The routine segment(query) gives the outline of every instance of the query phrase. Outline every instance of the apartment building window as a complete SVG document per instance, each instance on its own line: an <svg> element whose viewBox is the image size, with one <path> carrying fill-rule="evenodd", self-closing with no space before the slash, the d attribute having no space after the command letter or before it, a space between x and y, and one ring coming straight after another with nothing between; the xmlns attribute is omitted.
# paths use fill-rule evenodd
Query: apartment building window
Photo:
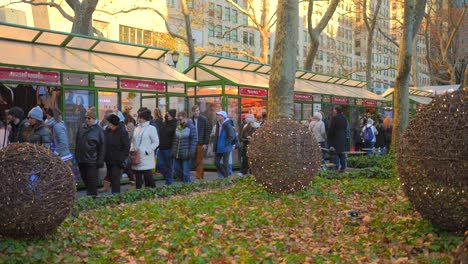
<svg viewBox="0 0 468 264"><path fill-rule="evenodd" d="M186 3L187 3L187 7L192 9L193 7L194 9L194 0L187 0Z"/></svg>
<svg viewBox="0 0 468 264"><path fill-rule="evenodd" d="M216 28L216 36L217 38L221 38L222 36L222 27L221 25L217 25Z"/></svg>
<svg viewBox="0 0 468 264"><path fill-rule="evenodd" d="M224 27L224 38L226 41L230 41L231 40L231 36L230 27Z"/></svg>
<svg viewBox="0 0 468 264"><path fill-rule="evenodd" d="M238 40L238 31L237 29L233 29L231 32L231 40L235 42L239 41Z"/></svg>
<svg viewBox="0 0 468 264"><path fill-rule="evenodd" d="M239 54L239 52L237 48L233 48L233 50L232 57L237 59Z"/></svg>
<svg viewBox="0 0 468 264"><path fill-rule="evenodd" d="M242 17L242 23L243 25L247 25L248 23L248 19L247 15L243 14Z"/></svg>
<svg viewBox="0 0 468 264"><path fill-rule="evenodd" d="M131 43L151 46L162 47L173 49L175 48L175 39L166 33L157 32L136 28L120 25L119 28L119 41L127 42Z"/></svg>
<svg viewBox="0 0 468 264"><path fill-rule="evenodd" d="M232 16L231 21L234 23L238 23L238 11L236 10L232 10Z"/></svg>
<svg viewBox="0 0 468 264"><path fill-rule="evenodd" d="M220 5L216 5L215 16L217 19L221 20L222 18L222 6Z"/></svg>
<svg viewBox="0 0 468 264"><path fill-rule="evenodd" d="M254 33L249 33L249 45L254 46L255 46L255 37Z"/></svg>
<svg viewBox="0 0 468 264"><path fill-rule="evenodd" d="M217 45L217 49L216 53L217 55L221 55L222 57L223 53L223 46L219 44Z"/></svg>
<svg viewBox="0 0 468 264"><path fill-rule="evenodd" d="M214 17L215 15L215 7L214 3L210 2L209 5L208 15L211 17Z"/></svg>
<svg viewBox="0 0 468 264"><path fill-rule="evenodd" d="M318 55L318 60L323 61L324 53L322 50L319 50Z"/></svg>
<svg viewBox="0 0 468 264"><path fill-rule="evenodd" d="M244 44L248 44L249 41L248 32L245 32L244 30L243 35L243 42Z"/></svg>
<svg viewBox="0 0 468 264"><path fill-rule="evenodd" d="M175 0L168 0L168 6L172 8L173 7L175 6Z"/></svg>
<svg viewBox="0 0 468 264"><path fill-rule="evenodd" d="M215 48L215 44L211 43L208 44L209 50L210 53L214 53Z"/></svg>
<svg viewBox="0 0 468 264"><path fill-rule="evenodd" d="M208 37L214 37L214 25L209 25L208 28Z"/></svg>
<svg viewBox="0 0 468 264"><path fill-rule="evenodd" d="M225 7L224 12L224 21L230 21L231 17L231 9L227 7Z"/></svg>

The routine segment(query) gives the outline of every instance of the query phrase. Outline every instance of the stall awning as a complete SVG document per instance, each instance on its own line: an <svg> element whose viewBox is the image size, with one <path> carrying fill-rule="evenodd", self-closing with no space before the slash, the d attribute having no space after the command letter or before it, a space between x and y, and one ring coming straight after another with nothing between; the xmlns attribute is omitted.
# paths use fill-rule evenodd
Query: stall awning
<svg viewBox="0 0 468 264"><path fill-rule="evenodd" d="M218 75L222 76L226 79L238 85L243 86L252 86L262 88L269 88L269 79L268 75L258 73L254 72L234 70L232 69L222 68L211 66L203 65L203 67L212 72Z"/></svg>
<svg viewBox="0 0 468 264"><path fill-rule="evenodd" d="M409 91L409 99L421 104L428 104L432 101L433 97L433 93L426 91L410 88ZM389 88L381 95L390 100L393 100L394 88Z"/></svg>
<svg viewBox="0 0 468 264"><path fill-rule="evenodd" d="M41 32L39 38L45 34L54 34L65 37L69 36L65 33L45 32L36 29L17 28L0 24L0 50L1 56L0 65L5 65L15 67L23 67L40 68L58 70L86 72L107 75L113 75L167 81L191 83L196 83L196 81L173 68L158 60L167 51L163 50L159 55L156 49L141 47L137 47L139 52L134 51L130 52L132 45L129 45L129 50L119 53L126 44L102 41L90 38L82 38L72 35L67 45L74 42L77 47L79 45L72 40L90 40L94 41L94 48L85 49L83 48L76 48L60 45L39 44L37 37L35 41L25 41L26 36L23 31L30 31L34 33ZM105 52L101 52L95 49L100 44L108 48ZM149 54L152 52L155 57L150 59L143 54ZM3 30L9 30L13 35L7 36ZM11 38L18 36L23 41L16 41Z"/></svg>

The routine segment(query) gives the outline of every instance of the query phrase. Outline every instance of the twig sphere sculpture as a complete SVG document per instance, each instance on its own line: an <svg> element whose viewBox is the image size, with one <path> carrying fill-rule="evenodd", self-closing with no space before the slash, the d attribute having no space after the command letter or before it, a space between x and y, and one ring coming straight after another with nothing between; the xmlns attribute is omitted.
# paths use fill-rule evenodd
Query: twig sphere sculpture
<svg viewBox="0 0 468 264"><path fill-rule="evenodd" d="M468 229L468 120L467 111L468 89L464 88L450 94L436 97L431 104L421 111L413 118L401 139L397 155L398 173L401 180L403 190L415 208L424 218L429 220L432 224L451 231L464 231Z"/></svg>
<svg viewBox="0 0 468 264"><path fill-rule="evenodd" d="M71 170L60 158L40 145L25 143L20 144L11 144L0 151L0 235L17 238L40 237L54 231L62 222L72 210L76 193L75 181Z"/></svg>
<svg viewBox="0 0 468 264"><path fill-rule="evenodd" d="M291 119L278 119L274 120L269 120L260 128L254 133L248 151L248 156L251 169L256 181L270 192L275 193L292 193L306 188L313 180L314 176L318 173L321 160L321 150L312 133L303 125Z"/></svg>

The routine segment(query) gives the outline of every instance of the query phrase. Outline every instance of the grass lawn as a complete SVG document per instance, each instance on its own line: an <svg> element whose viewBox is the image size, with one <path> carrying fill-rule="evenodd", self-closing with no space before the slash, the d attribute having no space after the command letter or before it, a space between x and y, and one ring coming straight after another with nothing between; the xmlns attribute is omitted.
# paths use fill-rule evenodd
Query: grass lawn
<svg viewBox="0 0 468 264"><path fill-rule="evenodd" d="M263 190L250 177L237 181L229 187L221 187L208 191L172 197L140 201L135 203L101 207L91 210L83 210L75 217L68 217L56 233L42 240L21 241L8 239L0 240L0 263L57 263L78 262L101 263L143 262L152 263L279 263L370 263L450 263L450 252L462 241L462 236L445 233L436 229L414 212L400 189L398 179L326 179L318 177L308 189L291 195L273 195ZM358 210L358 218L350 218L347 213L351 210Z"/></svg>

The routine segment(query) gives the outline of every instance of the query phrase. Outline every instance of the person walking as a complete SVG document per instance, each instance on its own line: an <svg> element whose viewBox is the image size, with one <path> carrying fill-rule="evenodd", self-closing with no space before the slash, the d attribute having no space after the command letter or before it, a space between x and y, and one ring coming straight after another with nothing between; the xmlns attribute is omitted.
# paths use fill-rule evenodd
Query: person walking
<svg viewBox="0 0 468 264"><path fill-rule="evenodd" d="M157 163L158 169L161 173L165 179L165 185L170 185L174 182L173 175L174 175L173 166L172 147L177 126L176 111L175 109L172 109L167 112L165 116L165 121L161 125L160 132L159 130L160 142L159 149L157 159Z"/></svg>
<svg viewBox="0 0 468 264"><path fill-rule="evenodd" d="M322 161L326 160L325 159L327 145L326 142L327 136L324 122L322 120L322 114L319 112L315 112L312 117L311 119L312 119L309 125L309 129L313 134L317 142L320 146L322 150Z"/></svg>
<svg viewBox="0 0 468 264"><path fill-rule="evenodd" d="M128 133L129 139L131 143L134 131L136 126L136 122L132 115L131 114L131 107L126 107L123 113L125 127ZM127 174L130 184L130 188L128 189L135 189L136 187L136 181L134 173L132 169L132 165L130 161L126 164L122 164L126 166L123 169L123 173Z"/></svg>
<svg viewBox="0 0 468 264"><path fill-rule="evenodd" d="M46 111L46 116L47 118L45 122L46 126L49 127L52 135L52 141L54 144L54 153L61 157L62 160L71 166L71 161L73 157L70 151L69 147L68 134L67 129L64 122L63 122L61 117L61 113L58 109L54 108L48 108Z"/></svg>
<svg viewBox="0 0 468 264"><path fill-rule="evenodd" d="M115 114L111 114L106 118L107 122L107 127L104 132L105 138L105 159L107 171L106 177L104 180L104 187L98 191L103 192L107 191L110 185L112 189L112 194L120 193L120 181L122 173L121 169L124 162L129 156L130 144L130 138L123 122L120 122L120 118Z"/></svg>
<svg viewBox="0 0 468 264"><path fill-rule="evenodd" d="M190 160L195 157L197 143L198 141L197 131L195 127L191 121L187 117L187 113L184 111L177 113L178 125L175 131L175 134L172 146L172 155L174 159L173 161L175 170L178 172L178 175L182 175L183 182L186 183L192 182L190 172Z"/></svg>
<svg viewBox="0 0 468 264"><path fill-rule="evenodd" d="M391 143L392 139L393 121L392 117L390 116L386 116L383 121L383 125L385 132L385 144L387 154L389 152L390 152Z"/></svg>
<svg viewBox="0 0 468 264"><path fill-rule="evenodd" d="M29 125L23 132L22 139L26 142L43 145L46 148L50 149L52 141L51 133L45 128L43 123L44 115L43 111L39 106L35 106L37 107L32 108L28 114Z"/></svg>
<svg viewBox="0 0 468 264"><path fill-rule="evenodd" d="M346 117L342 114L342 110L341 106L335 106L333 110L334 115L332 117L330 121L330 125L327 134L329 140L330 150L334 149L333 151L335 155L335 169L342 173L345 172L346 166L346 154L344 153L346 150L346 131L348 124Z"/></svg>
<svg viewBox="0 0 468 264"><path fill-rule="evenodd" d="M136 189L141 189L143 184L143 178L146 187L155 187L155 182L151 170L155 168L154 152L159 145L159 137L156 128L150 124L151 116L151 110L145 109L138 113L138 127L135 129L131 146L131 154L133 153L134 157L132 161L132 168L134 171L136 179Z"/></svg>
<svg viewBox="0 0 468 264"><path fill-rule="evenodd" d="M367 123L367 125L363 127L362 131L364 140L365 142L365 147L368 148L368 155L372 155L373 153L373 149L375 145L376 141L376 136L378 133L377 129L375 128L373 119L372 118L368 118Z"/></svg>
<svg viewBox="0 0 468 264"><path fill-rule="evenodd" d="M259 124L255 122L255 118L253 114L247 114L245 117L245 124L242 129L241 132L240 138L241 146L240 151L241 149L241 165L240 172L236 175L241 176L245 176L249 175L249 165L247 153L250 140L252 136L255 131L259 126Z"/></svg>
<svg viewBox="0 0 468 264"><path fill-rule="evenodd" d="M19 107L14 107L10 109L9 110L7 114L7 118L10 128L8 139L9 143L16 143L23 142L22 135L23 131L29 126L28 120L25 117L23 109Z"/></svg>
<svg viewBox="0 0 468 264"><path fill-rule="evenodd" d="M207 150L210 137L211 127L207 118L200 114L200 108L197 104L192 107L192 113L193 115L191 119L197 131L197 135L198 137L196 151L195 158L191 161L196 169L196 179L203 179L204 177L203 158L203 154L205 150Z"/></svg>
<svg viewBox="0 0 468 264"><path fill-rule="evenodd" d="M103 167L105 155L105 141L103 129L99 126L94 107L86 111L84 123L79 127L76 138L75 158L78 164L81 177L87 189L87 195L96 198L98 189L97 182L98 184L98 169Z"/></svg>
<svg viewBox="0 0 468 264"><path fill-rule="evenodd" d="M214 138L213 152L215 153L215 164L216 168L220 171L223 178L227 178L229 175L229 156L232 150L232 143L236 136L234 129L225 111L220 111L216 113L217 121ZM221 164L221 159L223 163Z"/></svg>

